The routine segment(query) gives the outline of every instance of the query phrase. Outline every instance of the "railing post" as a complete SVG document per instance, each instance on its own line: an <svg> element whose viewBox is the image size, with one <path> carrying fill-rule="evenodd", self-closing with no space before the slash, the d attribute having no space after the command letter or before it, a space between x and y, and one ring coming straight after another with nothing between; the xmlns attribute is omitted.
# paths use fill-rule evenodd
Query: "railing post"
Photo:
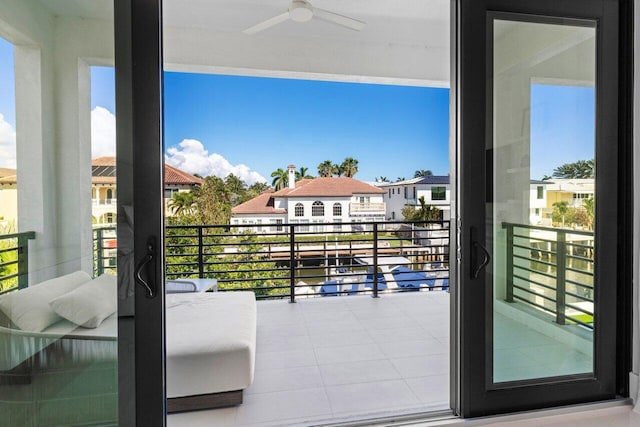
<svg viewBox="0 0 640 427"><path fill-rule="evenodd" d="M566 303L566 285L565 281L566 275L566 232L563 230L557 232L556 270L556 277L557 281L556 286L556 322L562 326L566 323L565 309Z"/></svg>
<svg viewBox="0 0 640 427"><path fill-rule="evenodd" d="M97 241L96 246L97 255L97 259L96 278L104 273L104 238L103 233L104 229L100 227L96 229L96 237Z"/></svg>
<svg viewBox="0 0 640 427"><path fill-rule="evenodd" d="M513 276L514 272L514 266L513 262L514 252L514 238L513 236L514 232L514 228L512 224L507 224L503 223L503 225L506 229L507 234L506 239L506 296L505 301L510 303L514 303L514 280Z"/></svg>
<svg viewBox="0 0 640 427"><path fill-rule="evenodd" d="M18 236L18 246L17 250L18 254L18 289L22 289L28 287L28 239L27 235L22 234Z"/></svg>
<svg viewBox="0 0 640 427"><path fill-rule="evenodd" d="M374 222L373 227L373 297L376 298L378 297L378 230L377 223Z"/></svg>
<svg viewBox="0 0 640 427"><path fill-rule="evenodd" d="M204 252L203 241L203 226L199 224L198 229L198 270L199 278L202 279L204 278L204 255L203 250Z"/></svg>
<svg viewBox="0 0 640 427"><path fill-rule="evenodd" d="M290 226L290 288L290 303L295 303L295 264L296 266L295 257L295 226L291 224Z"/></svg>

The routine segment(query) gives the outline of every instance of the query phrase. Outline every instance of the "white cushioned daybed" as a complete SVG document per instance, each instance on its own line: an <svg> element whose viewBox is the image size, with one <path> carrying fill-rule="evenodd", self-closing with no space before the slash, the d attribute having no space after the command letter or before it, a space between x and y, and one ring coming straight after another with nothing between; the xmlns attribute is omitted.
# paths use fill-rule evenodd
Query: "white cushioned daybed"
<svg viewBox="0 0 640 427"><path fill-rule="evenodd" d="M166 359L168 411L174 412L236 405L242 403L242 391L252 383L254 375L256 336L256 302L253 292L209 292L205 293L171 294L166 296Z"/></svg>
<svg viewBox="0 0 640 427"><path fill-rule="evenodd" d="M30 385L33 376L61 369L74 369L108 365L117 371L117 277L106 275L93 279L84 272L75 272L17 291L0 296L0 398L9 392L3 385ZM230 406L242 403L242 390L252 383L254 374L256 331L256 302L253 292L201 293L173 294L166 296L166 346L168 411L174 412ZM116 398L117 386L115 376L109 389Z"/></svg>

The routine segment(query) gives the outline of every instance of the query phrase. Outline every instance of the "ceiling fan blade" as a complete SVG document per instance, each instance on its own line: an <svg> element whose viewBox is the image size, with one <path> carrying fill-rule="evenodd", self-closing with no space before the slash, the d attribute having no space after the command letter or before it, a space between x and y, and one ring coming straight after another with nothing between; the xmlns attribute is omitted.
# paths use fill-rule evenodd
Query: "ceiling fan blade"
<svg viewBox="0 0 640 427"><path fill-rule="evenodd" d="M281 14L273 17L257 24L242 31L248 35L252 35L267 29L278 24L283 22L289 19L289 13L288 11Z"/></svg>
<svg viewBox="0 0 640 427"><path fill-rule="evenodd" d="M362 21L322 9L317 8L313 7L314 16L325 21L337 24L342 26L356 31L360 31L365 27L366 23Z"/></svg>

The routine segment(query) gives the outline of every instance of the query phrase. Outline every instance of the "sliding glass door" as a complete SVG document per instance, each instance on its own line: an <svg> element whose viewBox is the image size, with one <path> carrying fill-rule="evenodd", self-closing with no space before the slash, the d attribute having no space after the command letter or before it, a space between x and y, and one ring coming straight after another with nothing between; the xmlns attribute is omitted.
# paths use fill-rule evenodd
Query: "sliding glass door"
<svg viewBox="0 0 640 427"><path fill-rule="evenodd" d="M610 398L616 395L616 335L618 191L618 11L616 2L595 1L579 2L569 1L551 2L461 1L459 10L458 71L459 138L458 142L460 243L461 255L459 276L460 364L461 386L459 408L464 417Z"/></svg>

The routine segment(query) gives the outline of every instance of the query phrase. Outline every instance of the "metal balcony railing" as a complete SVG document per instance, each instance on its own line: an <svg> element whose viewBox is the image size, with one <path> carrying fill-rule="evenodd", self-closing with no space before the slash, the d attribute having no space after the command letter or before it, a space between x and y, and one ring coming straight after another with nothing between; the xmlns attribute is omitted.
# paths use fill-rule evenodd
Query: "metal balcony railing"
<svg viewBox="0 0 640 427"><path fill-rule="evenodd" d="M364 229L344 231L330 223L321 231L300 231L306 229L304 224L278 224L286 233L275 231L265 232L266 227L254 224L238 225L213 225L167 226L165 232L166 280L181 278L216 278L219 291L240 290L252 290L259 299L287 298L293 301L301 297L367 294L377 296L381 293L411 291L448 289L449 235L448 221L410 222L377 222L361 223ZM113 244L114 227L94 229L94 263L96 275L115 268L116 249Z"/></svg>
<svg viewBox="0 0 640 427"><path fill-rule="evenodd" d="M35 238L35 232L25 232L13 234L0 235L0 295L17 289L21 289L28 286L28 241Z"/></svg>
<svg viewBox="0 0 640 427"><path fill-rule="evenodd" d="M510 223L503 223L506 233L506 302L517 301L552 315L558 324L578 324L593 330L594 318L594 232L570 230Z"/></svg>

